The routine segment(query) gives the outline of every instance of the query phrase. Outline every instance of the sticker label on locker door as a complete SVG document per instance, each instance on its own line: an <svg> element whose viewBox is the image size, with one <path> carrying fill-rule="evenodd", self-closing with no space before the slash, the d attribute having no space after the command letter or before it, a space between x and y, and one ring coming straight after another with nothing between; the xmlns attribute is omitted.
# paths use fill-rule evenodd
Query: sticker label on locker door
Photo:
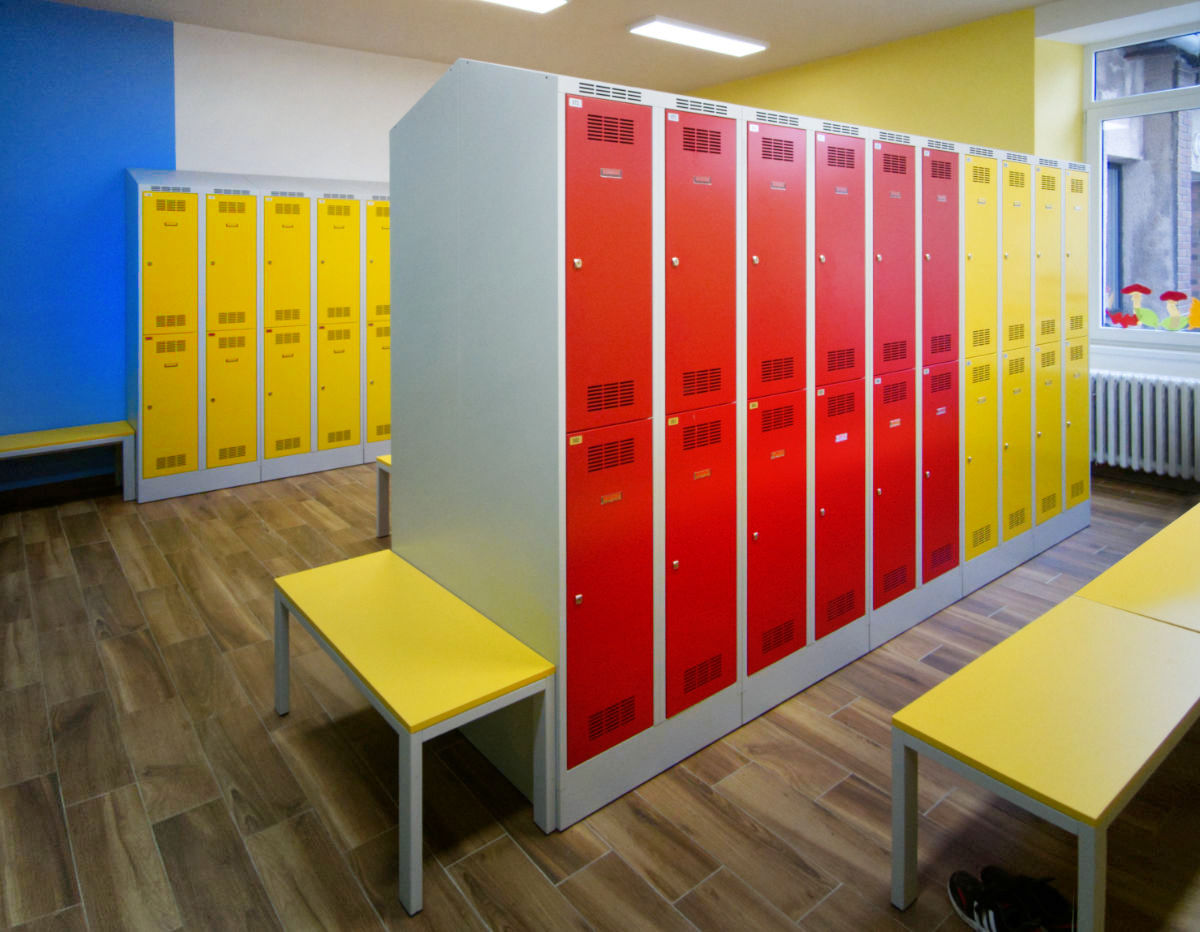
<svg viewBox="0 0 1200 932"><path fill-rule="evenodd" d="M840 443L848 441L848 433L840 433L835 436L835 443Z"/></svg>
<svg viewBox="0 0 1200 932"><path fill-rule="evenodd" d="M694 481L707 478L711 476L711 468L706 468L694 471L693 476Z"/></svg>
<svg viewBox="0 0 1200 932"><path fill-rule="evenodd" d="M783 449L771 451L770 458L772 460L774 460L785 457L785 450Z"/></svg>
<svg viewBox="0 0 1200 932"><path fill-rule="evenodd" d="M780 191L786 191L787 187L786 182L780 181L772 181L770 184L770 189Z"/></svg>
<svg viewBox="0 0 1200 932"><path fill-rule="evenodd" d="M679 114L677 113L667 112L667 120L671 122L679 122Z"/></svg>
<svg viewBox="0 0 1200 932"><path fill-rule="evenodd" d="M601 506L606 505L622 501L623 493L620 491L612 493L604 494L601 497Z"/></svg>
<svg viewBox="0 0 1200 932"><path fill-rule="evenodd" d="M902 424L902 418L892 418L889 423L889 429L900 427Z"/></svg>
<svg viewBox="0 0 1200 932"><path fill-rule="evenodd" d="M759 125L755 123L749 123L748 128L749 132L759 132Z"/></svg>
<svg viewBox="0 0 1200 932"><path fill-rule="evenodd" d="M834 191L835 195L848 195L848 188L843 186L835 186Z"/></svg>
<svg viewBox="0 0 1200 932"><path fill-rule="evenodd" d="M584 438L580 435L581 436L574 436L569 438L569 445L573 446L582 444Z"/></svg>
<svg viewBox="0 0 1200 932"><path fill-rule="evenodd" d="M623 173L622 169L606 168L600 168L600 175L602 178L619 180L623 178Z"/></svg>
<svg viewBox="0 0 1200 932"><path fill-rule="evenodd" d="M712 180L711 176L693 176L693 184L704 185L712 185Z"/></svg>
<svg viewBox="0 0 1200 932"><path fill-rule="evenodd" d="M935 413L937 417L938 416L944 415L948 409L944 406L938 406Z"/></svg>
<svg viewBox="0 0 1200 932"><path fill-rule="evenodd" d="M568 97L569 107L576 108L582 108L583 104L581 99L572 97Z"/></svg>

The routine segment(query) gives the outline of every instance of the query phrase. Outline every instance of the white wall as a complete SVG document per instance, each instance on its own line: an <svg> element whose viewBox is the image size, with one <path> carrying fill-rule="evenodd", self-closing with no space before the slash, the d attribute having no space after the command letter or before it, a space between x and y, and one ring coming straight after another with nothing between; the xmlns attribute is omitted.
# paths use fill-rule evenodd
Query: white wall
<svg viewBox="0 0 1200 932"><path fill-rule="evenodd" d="M388 131L445 71L447 65L176 23L174 28L176 169L384 181L388 179Z"/></svg>

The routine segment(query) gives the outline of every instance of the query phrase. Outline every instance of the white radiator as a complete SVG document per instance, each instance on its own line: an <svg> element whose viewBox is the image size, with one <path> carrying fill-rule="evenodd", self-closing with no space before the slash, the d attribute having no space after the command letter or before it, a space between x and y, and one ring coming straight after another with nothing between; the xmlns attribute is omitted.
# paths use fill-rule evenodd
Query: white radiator
<svg viewBox="0 0 1200 932"><path fill-rule="evenodd" d="M1092 399L1091 430L1091 458L1093 462L1188 479L1200 479L1200 379L1194 379L1092 370L1090 376Z"/></svg>

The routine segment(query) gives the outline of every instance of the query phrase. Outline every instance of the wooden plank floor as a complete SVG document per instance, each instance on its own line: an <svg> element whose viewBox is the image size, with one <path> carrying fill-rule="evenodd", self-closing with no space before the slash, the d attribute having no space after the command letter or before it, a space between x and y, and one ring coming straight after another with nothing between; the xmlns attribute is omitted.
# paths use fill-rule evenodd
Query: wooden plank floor
<svg viewBox="0 0 1200 932"><path fill-rule="evenodd" d="M293 713L281 720L272 712L272 577L374 550L374 467L363 466L140 506L109 497L0 516L0 929L428 928L958 929L943 889L950 871L996 863L1074 888L1074 839L931 765L921 767L921 895L905 914L889 907L889 714L1062 599L1200 499L1197 495L1109 479L1097 480L1091 527L961 601L562 833L544 836L532 825L529 806L466 741L452 733L427 748L425 912L410 920L396 902L396 737L308 637L293 625ZM1117 821L1110 835L1110 929L1200 929L1200 729L1193 731ZM1193 572L1193 554L1179 554L1179 572Z"/></svg>

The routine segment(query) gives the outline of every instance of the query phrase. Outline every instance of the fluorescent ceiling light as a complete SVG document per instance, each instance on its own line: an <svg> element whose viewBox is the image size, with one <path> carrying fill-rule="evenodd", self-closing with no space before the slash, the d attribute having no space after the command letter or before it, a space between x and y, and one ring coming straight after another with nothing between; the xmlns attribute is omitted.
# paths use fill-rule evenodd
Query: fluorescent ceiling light
<svg viewBox="0 0 1200 932"><path fill-rule="evenodd" d="M631 33L728 55L739 57L766 50L767 44L759 41L708 29L660 16L656 16L629 28Z"/></svg>
<svg viewBox="0 0 1200 932"><path fill-rule="evenodd" d="M482 0L487 2L519 9L539 14L548 12L565 4L568 0Z"/></svg>

